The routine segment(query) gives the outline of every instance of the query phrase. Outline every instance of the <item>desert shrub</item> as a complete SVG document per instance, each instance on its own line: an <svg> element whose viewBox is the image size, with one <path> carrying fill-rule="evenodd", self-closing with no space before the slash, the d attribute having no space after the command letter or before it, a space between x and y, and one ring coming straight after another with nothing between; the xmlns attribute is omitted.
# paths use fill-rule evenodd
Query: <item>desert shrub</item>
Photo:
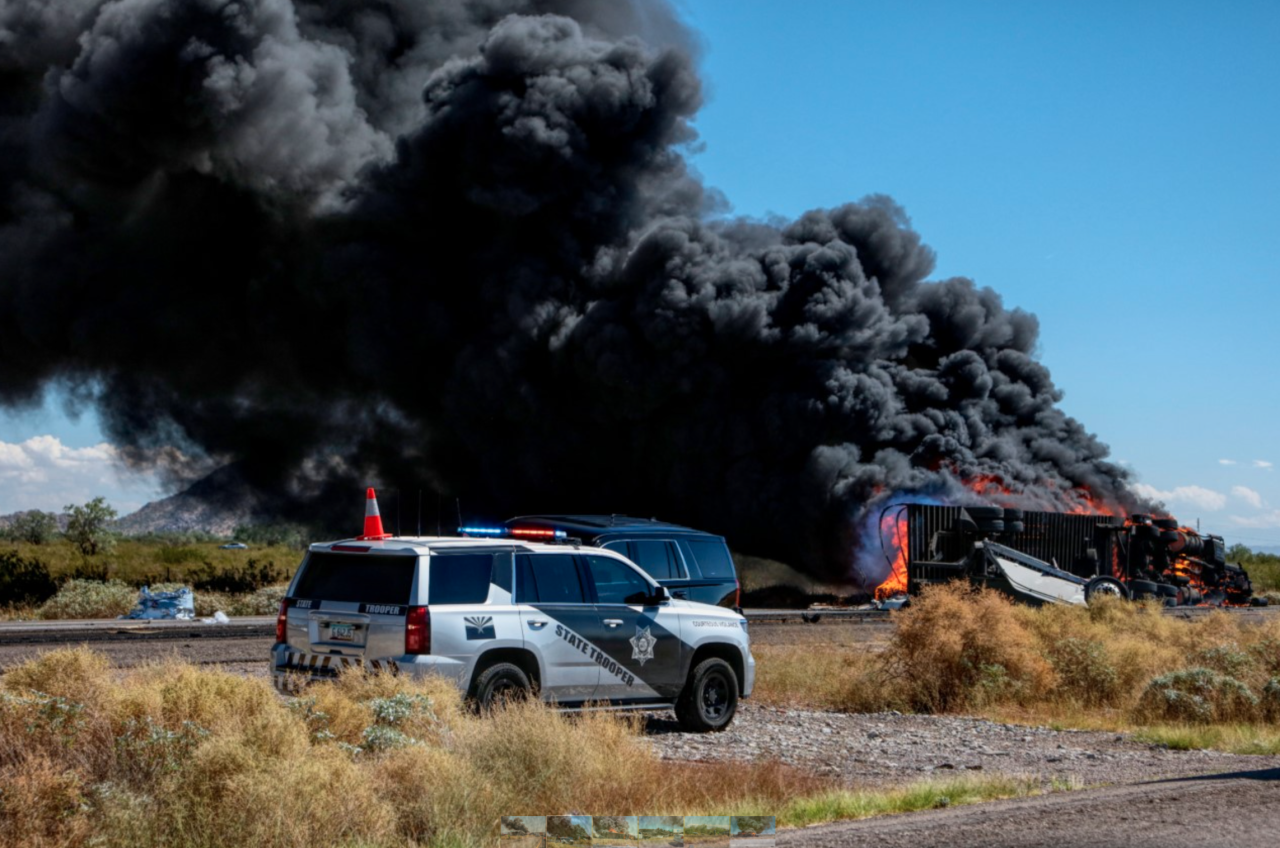
<svg viewBox="0 0 1280 848"><path fill-rule="evenodd" d="M311 529L301 525L291 524L244 524L237 527L233 535L236 540L252 545L267 546L283 546L301 550L306 548L310 540L318 535Z"/></svg>
<svg viewBox="0 0 1280 848"><path fill-rule="evenodd" d="M159 548L155 553L155 558L161 563L168 565L182 565L201 561L204 553L197 547L177 545L166 545Z"/></svg>
<svg viewBox="0 0 1280 848"><path fill-rule="evenodd" d="M230 608L223 608L228 615L244 616L276 614L279 610L281 602L287 590L287 585L277 585L260 588L246 595L242 595L231 599Z"/></svg>
<svg viewBox="0 0 1280 848"><path fill-rule="evenodd" d="M1270 721L1280 721L1280 678L1271 678L1263 689L1260 704L1264 717Z"/></svg>
<svg viewBox="0 0 1280 848"><path fill-rule="evenodd" d="M38 510L31 510L15 516L4 535L13 540L35 545L42 545L52 541L59 531L58 517L52 513L45 512Z"/></svg>
<svg viewBox="0 0 1280 848"><path fill-rule="evenodd" d="M1006 597L992 591L974 591L958 584L927 587L919 601L896 616L897 626L884 656L887 669L912 709L935 712L975 707L994 702L1026 702L1042 696L1054 684L1054 669L1044 657L1033 636Z"/></svg>
<svg viewBox="0 0 1280 848"><path fill-rule="evenodd" d="M514 705L496 718L481 718L464 709L460 695L450 682L353 673L310 688L305 698L281 700L264 681L172 662L125 671L112 668L98 655L84 649L51 653L12 669L0 679L0 842L22 844L197 846L405 845L411 841L468 848L488 845L498 815L520 809L665 810L695 814L772 810L791 800L834 790L831 783L773 762L696 764L665 762L635 736L639 719L603 713L567 717L537 702ZM627 780L618 780L619 764L625 764Z"/></svg>
<svg viewBox="0 0 1280 848"><path fill-rule="evenodd" d="M1233 642L1211 646L1203 649L1196 654L1195 661L1196 665L1212 669L1230 677L1240 678L1249 675L1254 669L1257 660L1251 653Z"/></svg>
<svg viewBox="0 0 1280 848"><path fill-rule="evenodd" d="M1047 655L1058 677L1057 694L1075 702L1088 705L1113 704L1121 694L1121 677L1102 641L1075 637L1067 637L1049 645Z"/></svg>
<svg viewBox="0 0 1280 848"><path fill-rule="evenodd" d="M1150 682L1143 693L1136 710L1142 720L1202 723L1240 721L1249 721L1257 716L1259 704L1259 698L1241 681L1206 668L1194 668L1161 675Z"/></svg>
<svg viewBox="0 0 1280 848"><path fill-rule="evenodd" d="M134 607L138 596L137 591L123 582L115 580L103 581L72 579L62 585L56 594L41 605L37 612L41 619L113 618L127 613Z"/></svg>
<svg viewBox="0 0 1280 848"><path fill-rule="evenodd" d="M188 572L187 580L194 590L209 590L233 594L241 594L254 592L265 587L287 581L291 573L276 566L272 560L264 562L251 558L243 565L237 565L218 567L206 562L204 565Z"/></svg>
<svg viewBox="0 0 1280 848"><path fill-rule="evenodd" d="M35 559L26 559L20 556L17 551L8 551L0 555L0 605L33 605L42 603L57 593L57 583L44 563Z"/></svg>

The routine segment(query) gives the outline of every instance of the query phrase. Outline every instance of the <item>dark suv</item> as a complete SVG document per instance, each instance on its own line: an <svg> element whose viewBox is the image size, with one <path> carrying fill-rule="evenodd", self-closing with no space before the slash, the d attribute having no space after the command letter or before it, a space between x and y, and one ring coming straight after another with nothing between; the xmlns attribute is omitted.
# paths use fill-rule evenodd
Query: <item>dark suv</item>
<svg viewBox="0 0 1280 848"><path fill-rule="evenodd" d="M733 561L723 537L662 521L617 515L532 515L510 519L505 526L516 535L523 528L559 531L566 537L580 539L583 543L616 551L631 560L668 589L674 597L736 609L739 604L739 585Z"/></svg>

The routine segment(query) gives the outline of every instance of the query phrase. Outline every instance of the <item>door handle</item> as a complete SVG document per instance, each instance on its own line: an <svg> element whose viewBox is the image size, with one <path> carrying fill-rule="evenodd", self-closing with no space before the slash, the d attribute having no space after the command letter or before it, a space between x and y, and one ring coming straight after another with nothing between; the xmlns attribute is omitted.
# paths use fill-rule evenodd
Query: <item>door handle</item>
<svg viewBox="0 0 1280 848"><path fill-rule="evenodd" d="M688 594L686 590L673 590L672 593L673 597L680 599L687 599L687 594Z"/></svg>
<svg viewBox="0 0 1280 848"><path fill-rule="evenodd" d="M608 627L613 628L620 626L623 622L619 619L603 619L603 623Z"/></svg>
<svg viewBox="0 0 1280 848"><path fill-rule="evenodd" d="M548 622L545 620L540 620L532 619L527 622L531 628L536 629L540 629L543 627L545 627Z"/></svg>

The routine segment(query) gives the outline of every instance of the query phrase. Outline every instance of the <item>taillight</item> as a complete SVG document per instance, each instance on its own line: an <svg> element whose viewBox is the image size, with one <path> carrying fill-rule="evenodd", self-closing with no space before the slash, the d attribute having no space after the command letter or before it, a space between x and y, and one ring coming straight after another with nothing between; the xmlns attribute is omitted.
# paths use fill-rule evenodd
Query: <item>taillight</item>
<svg viewBox="0 0 1280 848"><path fill-rule="evenodd" d="M741 598L740 581L735 576L735 593L734 608L740 608L741 604Z"/></svg>
<svg viewBox="0 0 1280 848"><path fill-rule="evenodd" d="M430 638L430 618L427 606L410 606L407 613L405 631L405 654L429 654L431 649Z"/></svg>
<svg viewBox="0 0 1280 848"><path fill-rule="evenodd" d="M286 642L287 619L289 599L282 599L276 625L276 644L282 644Z"/></svg>

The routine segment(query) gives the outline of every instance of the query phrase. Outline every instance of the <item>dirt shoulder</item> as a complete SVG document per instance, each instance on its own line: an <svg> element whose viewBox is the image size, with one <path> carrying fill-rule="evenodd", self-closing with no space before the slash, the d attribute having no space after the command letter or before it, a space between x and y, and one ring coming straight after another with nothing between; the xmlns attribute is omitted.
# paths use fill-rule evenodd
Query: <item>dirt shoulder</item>
<svg viewBox="0 0 1280 848"><path fill-rule="evenodd" d="M1280 831L1280 768L1227 773L1219 776L1171 780L950 808L779 832L777 845L792 848L851 848L874 845L883 848L927 848L944 845L953 848L1051 848L1082 846L1105 848L1272 848Z"/></svg>
<svg viewBox="0 0 1280 848"><path fill-rule="evenodd" d="M705 735L682 733L668 715L654 714L648 718L646 739L663 758L698 761L776 759L855 786L883 786L971 772L1040 776L1047 786L1055 780L1075 782L1082 786L1127 783L1200 774L1280 768L1280 757L1237 755L1213 751L1175 751L1141 743L1124 734L1025 727L965 717L900 715L895 713L848 714L743 704L728 731Z"/></svg>

